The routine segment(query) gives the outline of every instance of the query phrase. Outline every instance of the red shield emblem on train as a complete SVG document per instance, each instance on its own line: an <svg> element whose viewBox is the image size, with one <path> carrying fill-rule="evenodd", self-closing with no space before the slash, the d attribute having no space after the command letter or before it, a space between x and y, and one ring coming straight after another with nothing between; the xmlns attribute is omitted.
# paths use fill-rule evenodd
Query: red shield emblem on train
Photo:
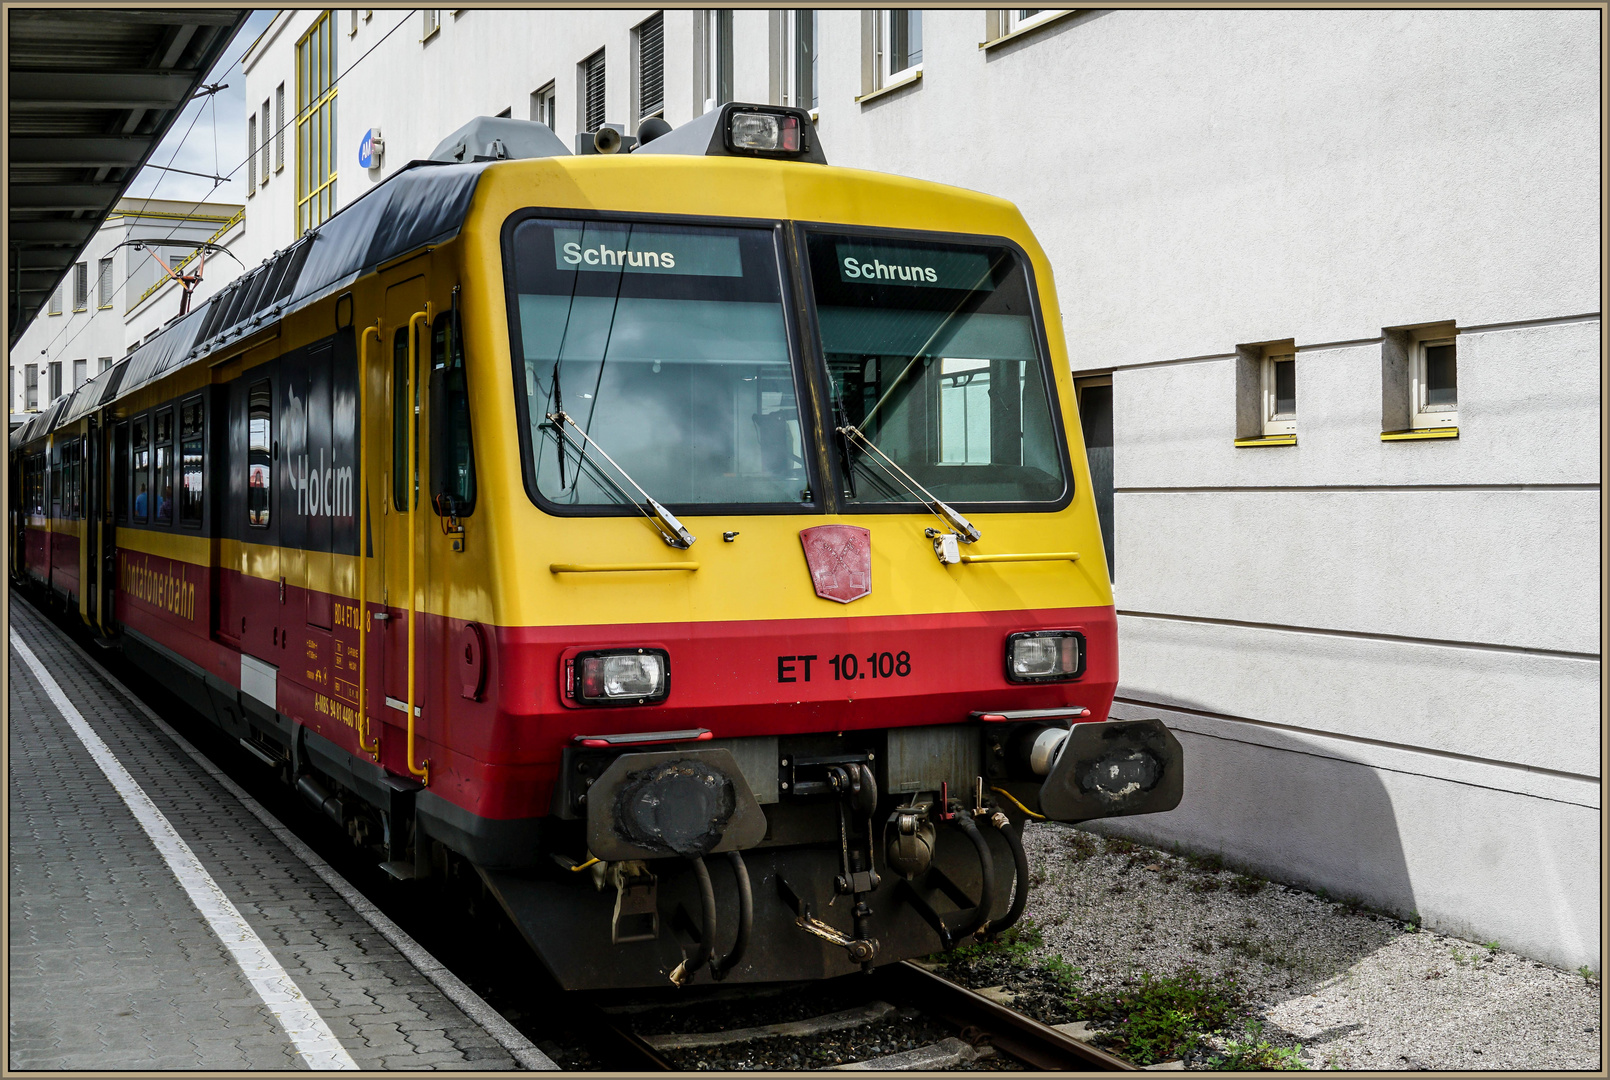
<svg viewBox="0 0 1610 1080"><path fill-rule="evenodd" d="M800 537L816 593L819 597L841 603L848 603L868 595L871 589L870 533L868 529L846 525L824 525L801 530Z"/></svg>

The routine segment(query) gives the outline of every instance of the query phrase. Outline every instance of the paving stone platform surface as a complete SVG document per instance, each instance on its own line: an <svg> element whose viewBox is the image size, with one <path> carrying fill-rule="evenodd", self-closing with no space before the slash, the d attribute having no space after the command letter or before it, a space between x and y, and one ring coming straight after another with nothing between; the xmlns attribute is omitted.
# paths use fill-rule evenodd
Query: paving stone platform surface
<svg viewBox="0 0 1610 1080"><path fill-rule="evenodd" d="M9 641L9 1065L11 1069L303 1069L311 1067L213 928L203 917L119 794ZM520 1066L498 1039L457 1005L230 792L179 747L26 603L11 601L11 628L45 666L76 709L176 830L360 1069L512 1069Z"/></svg>

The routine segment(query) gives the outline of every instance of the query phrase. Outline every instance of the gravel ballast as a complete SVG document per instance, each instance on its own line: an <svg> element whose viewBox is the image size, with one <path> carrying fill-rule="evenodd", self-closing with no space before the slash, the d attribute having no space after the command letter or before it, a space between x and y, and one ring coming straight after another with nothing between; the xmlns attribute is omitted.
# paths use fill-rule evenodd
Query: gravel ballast
<svg viewBox="0 0 1610 1080"><path fill-rule="evenodd" d="M1263 1024L1262 1037L1275 1046L1301 1045L1303 1065L1349 1069L1599 1069L1601 1059L1600 984L1505 951L1416 928L1394 917L1223 869L1212 859L1191 859L1054 823L1034 823L1023 835L1034 871L1027 913L1044 938L1044 955L1058 955L1079 970L1081 991L1117 990L1148 973L1156 978L1194 970L1213 983L1235 983L1248 1013ZM999 970L979 970L978 977L1001 981ZM1187 1065L1201 1065L1209 1054L1188 1055Z"/></svg>

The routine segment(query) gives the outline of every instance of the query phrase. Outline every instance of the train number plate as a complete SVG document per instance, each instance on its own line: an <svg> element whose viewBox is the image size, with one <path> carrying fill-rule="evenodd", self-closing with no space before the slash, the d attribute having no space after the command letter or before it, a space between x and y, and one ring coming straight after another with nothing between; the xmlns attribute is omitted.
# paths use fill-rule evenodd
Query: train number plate
<svg viewBox="0 0 1610 1080"><path fill-rule="evenodd" d="M875 651L862 655L847 652L823 658L816 654L777 656L777 683L807 682L826 679L830 670L832 681L856 681L868 679L887 679L904 678L912 674L912 660L909 651Z"/></svg>

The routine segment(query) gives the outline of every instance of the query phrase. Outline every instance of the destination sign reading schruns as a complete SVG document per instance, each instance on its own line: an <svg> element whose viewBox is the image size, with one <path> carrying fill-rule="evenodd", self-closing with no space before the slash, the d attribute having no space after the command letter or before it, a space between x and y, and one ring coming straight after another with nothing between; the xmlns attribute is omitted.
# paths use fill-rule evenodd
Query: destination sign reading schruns
<svg viewBox="0 0 1610 1080"><path fill-rule="evenodd" d="M705 232L687 233L587 228L589 229L554 229L556 269L703 276L742 277L742 263L738 237Z"/></svg>
<svg viewBox="0 0 1610 1080"><path fill-rule="evenodd" d="M924 248L835 244L840 280L849 284L888 284L982 291L994 290L988 255L973 252Z"/></svg>

